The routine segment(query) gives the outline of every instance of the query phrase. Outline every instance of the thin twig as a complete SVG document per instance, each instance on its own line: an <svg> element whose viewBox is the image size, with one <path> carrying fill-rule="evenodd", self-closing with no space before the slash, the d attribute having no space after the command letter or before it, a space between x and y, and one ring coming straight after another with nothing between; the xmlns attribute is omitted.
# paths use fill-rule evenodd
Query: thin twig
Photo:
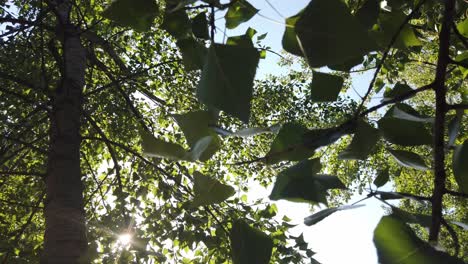
<svg viewBox="0 0 468 264"><path fill-rule="evenodd" d="M360 104L357 109L355 116L355 118L359 117L360 116L360 112L364 105L372 90L378 75L383 66L386 59L390 53L392 47L398 38L398 37L403 29L409 22L420 8L426 1L427 0L421 0L415 7L411 12L405 19L393 36L388 44L386 49L381 59L376 68L376 70L367 90Z"/></svg>

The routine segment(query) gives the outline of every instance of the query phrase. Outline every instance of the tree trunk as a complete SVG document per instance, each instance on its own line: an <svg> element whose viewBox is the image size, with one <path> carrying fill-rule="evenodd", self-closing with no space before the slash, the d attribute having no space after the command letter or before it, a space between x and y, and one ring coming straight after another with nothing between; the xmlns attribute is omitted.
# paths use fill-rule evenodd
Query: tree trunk
<svg viewBox="0 0 468 264"><path fill-rule="evenodd" d="M85 83L84 78L86 66L86 52L80 41L79 29L70 23L71 2L65 0L51 5L55 8L58 21L56 32L60 32L63 48L63 65L61 81L51 96L52 110L50 114L50 123L49 134L50 138L46 184L47 192L47 201L45 207L45 214L46 228L44 240L44 251L40 263L65 263L69 264L90 262L86 258L87 249L86 226L83 199L83 185L81 181L80 156L80 119L82 108L82 91Z"/></svg>

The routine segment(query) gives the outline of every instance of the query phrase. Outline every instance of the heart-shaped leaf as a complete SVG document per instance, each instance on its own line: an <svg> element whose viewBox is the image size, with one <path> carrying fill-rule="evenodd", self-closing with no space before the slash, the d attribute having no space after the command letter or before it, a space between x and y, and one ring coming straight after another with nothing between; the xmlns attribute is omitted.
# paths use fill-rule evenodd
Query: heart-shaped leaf
<svg viewBox="0 0 468 264"><path fill-rule="evenodd" d="M319 159L314 159L310 160L305 160L281 172L277 177L272 191L270 195L270 199L273 200L285 199L293 201L302 201L317 202L326 204L326 192L328 189L345 188L344 184L336 176L324 175L317 175L317 172L321 169L321 165Z"/></svg>
<svg viewBox="0 0 468 264"><path fill-rule="evenodd" d="M383 137L388 141L392 143L404 146L431 145L432 141L432 136L425 127L423 123L401 119L388 117L384 117L378 121L379 129L383 134Z"/></svg>
<svg viewBox="0 0 468 264"><path fill-rule="evenodd" d="M389 180L389 173L388 169L384 169L386 170L383 170L378 173L376 178L373 183L378 187L380 187L386 184Z"/></svg>
<svg viewBox="0 0 468 264"><path fill-rule="evenodd" d="M271 145L270 150L266 156L266 164L273 164L283 160L297 161L302 160L309 157L314 153L314 149L309 149L304 146L304 134L309 130L302 125L295 123L288 123L283 125Z"/></svg>
<svg viewBox="0 0 468 264"><path fill-rule="evenodd" d="M241 220L236 220L233 224L230 234L233 264L269 264L272 253L273 245L272 239L264 233L257 229L253 228L243 221Z"/></svg>
<svg viewBox="0 0 468 264"><path fill-rule="evenodd" d="M454 152L453 157L452 165L453 167L453 172L458 185L460 190L464 193L468 193L468 140L465 140L463 144L461 146L457 146Z"/></svg>
<svg viewBox="0 0 468 264"><path fill-rule="evenodd" d="M159 9L155 1L151 0L117 0L112 3L103 13L103 17L110 19L123 26L127 26L132 28L138 31L146 31L150 29L153 22L156 17L159 13Z"/></svg>
<svg viewBox="0 0 468 264"><path fill-rule="evenodd" d="M206 16L206 12L201 12L203 13L200 13L192 19L192 30L194 35L198 38L205 39L210 39L208 27L208 22Z"/></svg>
<svg viewBox="0 0 468 264"><path fill-rule="evenodd" d="M338 95L342 88L344 81L342 77L334 75L313 71L313 77L310 89L311 89L311 97L312 101L317 102L326 102L337 101Z"/></svg>
<svg viewBox="0 0 468 264"><path fill-rule="evenodd" d="M231 29L235 28L242 23L247 21L251 19L258 11L258 10L247 1L243 0L236 0L230 6L225 16L226 22L226 28Z"/></svg>
<svg viewBox="0 0 468 264"><path fill-rule="evenodd" d="M235 194L235 191L233 187L221 183L215 179L213 179L198 172L194 172L194 191L195 195L193 200L190 206L195 207L220 203Z"/></svg>
<svg viewBox="0 0 468 264"><path fill-rule="evenodd" d="M427 243L424 242L417 237L411 229L398 218L394 216L383 216L374 231L374 243L377 249L378 258L380 263L421 264L443 264L447 263L456 264L462 264L464 262L444 252L438 251L433 248Z"/></svg>
<svg viewBox="0 0 468 264"><path fill-rule="evenodd" d="M417 154L409 151L397 150L387 149L390 153L395 159L399 164L405 167L412 168L419 170L428 170L428 168L425 163L423 159Z"/></svg>
<svg viewBox="0 0 468 264"><path fill-rule="evenodd" d="M247 124L250 116L250 104L252 97L253 82L260 56L258 51L254 48L248 47L227 45L213 44L209 50L203 69L200 81L197 88L197 95L200 101L213 108L222 110L229 114L238 118Z"/></svg>
<svg viewBox="0 0 468 264"><path fill-rule="evenodd" d="M356 159L362 160L366 159L371 152L375 146L379 138L378 130L373 127L365 122L360 120L357 125L355 134L352 141L346 150L345 150L339 154L338 158L343 160Z"/></svg>
<svg viewBox="0 0 468 264"><path fill-rule="evenodd" d="M295 30L299 41L299 45L311 67L318 67L343 63L350 59L364 55L376 48L374 41L369 36L366 29L351 13L345 3L340 0L315 0L310 2L306 8L301 13L299 18L295 24ZM297 50L293 50L292 53L297 53ZM291 52L285 46L286 51Z"/></svg>
<svg viewBox="0 0 468 264"><path fill-rule="evenodd" d="M367 0L356 13L355 16L359 21L366 29L370 29L375 24L376 24L378 16L379 16L380 8L380 1L378 0Z"/></svg>
<svg viewBox="0 0 468 264"><path fill-rule="evenodd" d="M209 144L206 148L200 155L200 161L205 161L209 159L215 152L219 150L221 145L221 141L214 131L212 131L209 127L216 123L216 120L212 113L205 111L195 111L182 114L178 115L174 115L174 118L182 130L184 134L188 144L191 147L192 151L195 149L196 144L199 143L202 138L210 137L211 139ZM198 150L200 150L200 144Z"/></svg>
<svg viewBox="0 0 468 264"><path fill-rule="evenodd" d="M177 144L164 141L165 140L158 139L146 132L141 132L142 141L142 145L144 154L153 157L166 158L174 160L181 160L185 158L186 153L185 149L181 146Z"/></svg>

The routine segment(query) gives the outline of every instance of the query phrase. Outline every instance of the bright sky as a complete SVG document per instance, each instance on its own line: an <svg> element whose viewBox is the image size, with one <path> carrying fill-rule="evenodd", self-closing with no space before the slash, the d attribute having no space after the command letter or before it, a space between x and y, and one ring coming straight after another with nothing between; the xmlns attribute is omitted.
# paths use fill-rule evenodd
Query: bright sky
<svg viewBox="0 0 468 264"><path fill-rule="evenodd" d="M308 227L303 224L303 219L311 214L309 205L284 201L275 202L279 211L278 215L280 219L285 215L292 219L294 224L299 224L292 231L295 237L303 233L305 240L313 251L318 253L313 257L323 264L359 263L364 264L377 264L377 258L372 239L374 229L384 212L381 203L373 198L363 202L364 206L356 209L337 212L312 227ZM259 34L268 33L263 43L271 47L273 51L278 52L282 51L281 40L285 28L284 23L285 18L294 15L308 4L309 0L250 0L248 1L261 11L248 22L243 24L234 30L225 32L229 36L243 34L249 26L256 29ZM278 56L267 52L267 58L261 61L257 73L257 77L262 77L269 73L276 74L286 71L277 65ZM368 72L364 74L353 74L353 85L359 94L363 95L370 82L373 72ZM249 193L249 199L264 198L270 194L271 188L267 190L260 187ZM217 42L222 42L224 26L221 19L216 21L218 26ZM364 197L356 193L352 198L350 204ZM348 95L355 99L359 98L351 88ZM392 186L385 186L388 191ZM270 5L275 6L276 12Z"/></svg>

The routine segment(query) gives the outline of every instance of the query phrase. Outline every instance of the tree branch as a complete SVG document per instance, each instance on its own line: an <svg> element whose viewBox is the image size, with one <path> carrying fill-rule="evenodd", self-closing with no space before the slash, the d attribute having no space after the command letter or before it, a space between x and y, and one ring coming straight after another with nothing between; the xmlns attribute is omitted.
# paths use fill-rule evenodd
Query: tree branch
<svg viewBox="0 0 468 264"><path fill-rule="evenodd" d="M104 142L106 145L108 149L114 164L114 169L116 173L116 180L117 178L119 193L124 194L122 181L120 171L120 167L118 158L116 153L113 147L109 142L109 140L105 140ZM82 113L96 131L102 138L107 139L107 137L103 131L99 126L94 120L94 119L85 112ZM120 197L117 197L120 201L122 204L122 213L124 217L126 223L124 224L128 225L130 223L130 219L128 214L126 210L125 201L124 199L120 199L121 195Z"/></svg>
<svg viewBox="0 0 468 264"><path fill-rule="evenodd" d="M467 198L468 200L468 194L457 192L449 190L445 190L445 193L450 195L463 198Z"/></svg>
<svg viewBox="0 0 468 264"><path fill-rule="evenodd" d="M409 22L420 8L426 1L427 0L422 0L417 4L411 12L405 19L398 29L392 37L384 53L383 54L382 58L378 64L376 70L367 90L360 104L357 109L355 116L355 118L359 117L360 115L361 110L363 107L372 90L378 75L383 66L385 61L389 54L392 47L403 29Z"/></svg>
<svg viewBox="0 0 468 264"><path fill-rule="evenodd" d="M455 104L451 105L447 105L448 110L459 110L457 109L467 110L468 108L468 104Z"/></svg>
<svg viewBox="0 0 468 264"><path fill-rule="evenodd" d="M441 30L439 36L439 51L435 78L434 83L434 88L436 95L436 108L434 128L434 189L432 195L432 219L429 234L429 241L437 245L441 224L443 219L442 214L443 206L442 202L445 189L446 174L445 167L445 145L444 141L445 129L445 118L447 109L446 100L446 89L445 85L447 68L450 61L449 54L451 24L452 24L455 5L455 0L446 0L445 3L444 17Z"/></svg>
<svg viewBox="0 0 468 264"><path fill-rule="evenodd" d="M17 171L0 171L0 175L17 176L34 176L43 178L47 175L44 173L35 172Z"/></svg>

